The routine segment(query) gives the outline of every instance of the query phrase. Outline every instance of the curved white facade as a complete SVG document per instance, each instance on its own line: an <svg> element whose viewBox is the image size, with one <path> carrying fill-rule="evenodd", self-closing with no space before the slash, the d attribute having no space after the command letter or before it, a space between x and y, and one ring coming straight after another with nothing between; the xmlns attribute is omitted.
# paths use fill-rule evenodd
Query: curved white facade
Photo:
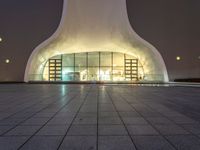
<svg viewBox="0 0 200 150"><path fill-rule="evenodd" d="M55 33L47 40L37 47L32 53L30 57L26 68L24 80L27 82L31 80L40 80L39 78L43 73L45 64L51 57L62 54L76 53L87 52L92 52L107 51L123 53L136 57L142 64L146 77L146 81L157 81L168 82L168 76L165 64L162 57L158 51L151 45L142 39L135 33L130 24L128 18L126 4L126 0L64 0L62 17L60 25Z"/></svg>

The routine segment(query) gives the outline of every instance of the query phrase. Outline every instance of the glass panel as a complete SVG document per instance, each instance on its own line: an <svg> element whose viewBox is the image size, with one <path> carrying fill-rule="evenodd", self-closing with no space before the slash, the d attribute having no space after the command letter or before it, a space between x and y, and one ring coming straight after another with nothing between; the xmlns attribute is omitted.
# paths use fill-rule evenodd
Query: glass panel
<svg viewBox="0 0 200 150"><path fill-rule="evenodd" d="M73 81L74 79L74 68L72 67L63 67L62 73L63 81Z"/></svg>
<svg viewBox="0 0 200 150"><path fill-rule="evenodd" d="M104 81L108 81L112 80L112 71L111 67L101 67L100 70L100 80Z"/></svg>
<svg viewBox="0 0 200 150"><path fill-rule="evenodd" d="M99 65L99 53L97 52L91 52L93 53L88 53L88 66L93 67L98 67Z"/></svg>
<svg viewBox="0 0 200 150"><path fill-rule="evenodd" d="M99 72L99 68L97 67L89 67L88 70L88 80L91 81L99 80L99 74L98 76Z"/></svg>
<svg viewBox="0 0 200 150"><path fill-rule="evenodd" d="M67 55L63 55L63 61L62 61L64 68L65 66L69 66L73 67L74 65L74 54L65 54Z"/></svg>
<svg viewBox="0 0 200 150"><path fill-rule="evenodd" d="M121 81L125 80L124 75L124 67L113 67L113 81Z"/></svg>
<svg viewBox="0 0 200 150"><path fill-rule="evenodd" d="M76 67L75 70L76 77L75 80L82 81L87 81L87 68L85 67Z"/></svg>
<svg viewBox="0 0 200 150"><path fill-rule="evenodd" d="M48 67L44 67L43 75L43 79L44 81L48 81L49 79L49 68Z"/></svg>
<svg viewBox="0 0 200 150"><path fill-rule="evenodd" d="M76 67L80 67L87 66L86 61L86 53L76 53L75 56L75 65Z"/></svg>
<svg viewBox="0 0 200 150"><path fill-rule="evenodd" d="M124 66L124 54L120 53L113 53L113 65L114 67L119 66Z"/></svg>
<svg viewBox="0 0 200 150"><path fill-rule="evenodd" d="M111 57L112 57L111 52L101 52L100 59L100 65L102 66L106 66L104 67L108 66L112 66L112 62Z"/></svg>

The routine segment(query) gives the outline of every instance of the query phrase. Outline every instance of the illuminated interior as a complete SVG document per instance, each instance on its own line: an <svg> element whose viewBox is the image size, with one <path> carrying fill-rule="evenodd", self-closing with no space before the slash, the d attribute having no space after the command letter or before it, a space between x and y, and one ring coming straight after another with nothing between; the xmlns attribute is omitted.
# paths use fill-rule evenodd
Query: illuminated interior
<svg viewBox="0 0 200 150"><path fill-rule="evenodd" d="M133 64L132 67L133 68L132 72L126 70L129 69L130 71L130 64L125 65L125 60L133 60L137 61L137 60L134 56L128 55L122 53L108 52L91 52L89 53L78 53L70 54L58 55L51 58L49 60L53 60L57 59L62 61L62 64L57 64L58 67L62 66L62 67L61 71L57 71L57 72L62 74L58 77L60 78L55 78L55 70L51 71L50 70L51 67L54 68L55 64L50 64L48 60L47 62L44 68L43 75L43 80L46 81L131 81L129 80L136 81L143 81L145 80L145 76L144 71L142 65L139 61L138 62ZM130 77L131 73L133 74L131 79Z"/></svg>
<svg viewBox="0 0 200 150"><path fill-rule="evenodd" d="M95 80L99 81L125 81L123 66L124 68L123 61L118 66L117 61L113 63L113 66L109 63L111 52L115 54L119 54L130 56L138 60L143 69L142 74L138 73L138 79L147 82L168 82L168 73L163 59L158 50L149 43L141 38L132 28L129 22L126 5L126 0L64 0L63 7L63 12L60 24L56 32L48 39L35 48L30 57L27 64L24 80L25 82L34 81L41 81L48 80L47 68L49 60L55 57L63 56L62 81L74 80L87 81L91 81ZM104 58L102 62L100 62L100 66L94 62L94 66L87 66L90 68L84 68L88 65L81 66L82 63L77 62L82 60L82 56L86 60L84 55L88 54L88 60L90 65L90 58L99 59L96 54L100 52ZM77 64L65 67L66 66L73 62L70 60L68 64L65 56L66 56L75 54L78 58L80 54L80 59L75 59ZM114 56L114 59L119 57Z"/></svg>

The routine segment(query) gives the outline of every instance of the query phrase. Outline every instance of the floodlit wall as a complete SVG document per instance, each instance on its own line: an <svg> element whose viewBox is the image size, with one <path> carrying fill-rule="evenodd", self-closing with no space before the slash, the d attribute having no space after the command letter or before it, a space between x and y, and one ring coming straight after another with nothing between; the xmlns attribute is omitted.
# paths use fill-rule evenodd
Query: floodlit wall
<svg viewBox="0 0 200 150"><path fill-rule="evenodd" d="M164 61L158 51L151 45L139 37L133 30L130 25L129 20L127 15L126 0L64 0L63 9L63 13L60 25L58 29L51 37L36 48L33 52L30 57L27 65L24 79L26 82L32 80L39 80L42 76L45 65L49 58L57 55L64 54L76 53L85 52L91 52L106 51L123 53L134 56L136 58L140 61L144 69L144 73L147 78L147 81L157 81L168 82L168 76Z"/></svg>

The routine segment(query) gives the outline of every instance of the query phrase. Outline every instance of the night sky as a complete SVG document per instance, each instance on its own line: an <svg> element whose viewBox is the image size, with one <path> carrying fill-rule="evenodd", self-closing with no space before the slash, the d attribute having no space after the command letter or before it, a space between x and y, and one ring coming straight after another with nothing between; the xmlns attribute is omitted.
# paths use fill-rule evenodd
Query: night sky
<svg viewBox="0 0 200 150"><path fill-rule="evenodd" d="M130 21L134 29L141 37L155 46L160 52L163 57L166 64L170 79L172 80L177 78L200 77L200 59L197 58L200 56L200 0L127 0L128 12ZM27 61L33 49L50 36L52 35L57 28L60 21L62 10L62 0L0 0L0 37L4 39L0 44L0 81L23 81L24 73ZM7 65L4 60L8 58L11 62ZM176 61L176 56L181 56L181 61Z"/></svg>

